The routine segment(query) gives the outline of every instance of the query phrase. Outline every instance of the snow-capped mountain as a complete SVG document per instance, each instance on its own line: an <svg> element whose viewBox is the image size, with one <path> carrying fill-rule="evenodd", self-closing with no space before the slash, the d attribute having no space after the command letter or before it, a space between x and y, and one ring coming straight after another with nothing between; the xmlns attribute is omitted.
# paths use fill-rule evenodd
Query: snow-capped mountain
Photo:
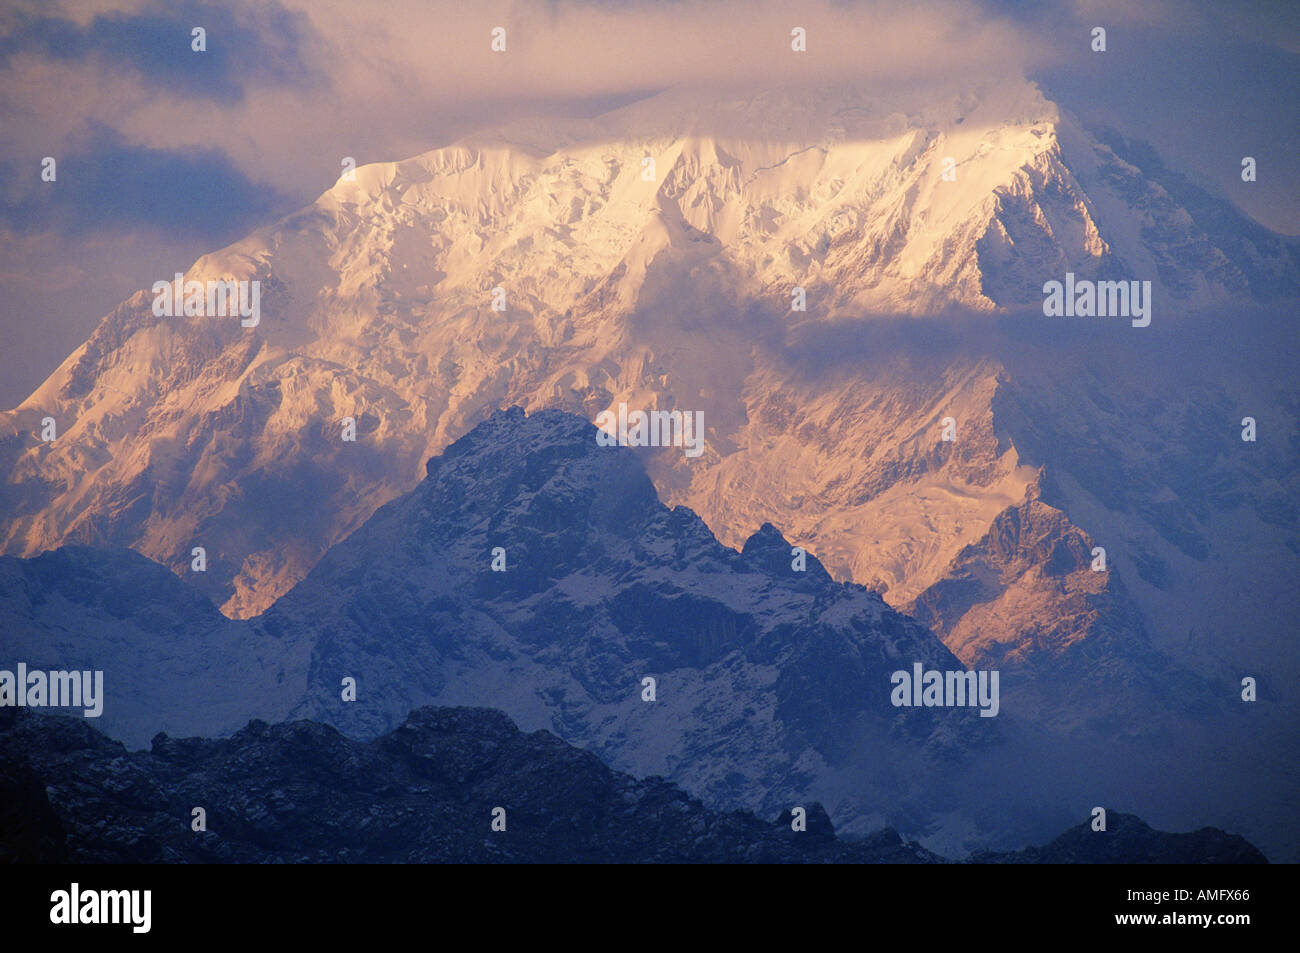
<svg viewBox="0 0 1300 953"><path fill-rule="evenodd" d="M1066 273L1152 280L1159 322L1177 320L1174 304L1297 287L1293 244L1250 241L1251 259L1219 234L1238 224L1217 209L1202 222L1028 85L984 89L923 107L855 89L753 94L737 102L672 91L586 122L523 123L399 162L364 166L304 210L194 264L186 278L260 280L263 320L251 329L228 317L155 317L149 291L127 300L4 424L4 551L28 555L67 541L130 546L179 571L199 544L210 558L203 586L229 615L253 614L301 579L326 548L419 479L424 461L495 408L558 406L593 416L616 403L704 410L710 449L697 461L670 456L654 465L655 484L673 501L689 503L732 546L767 520L817 547L837 575L888 586L895 602L915 597L1006 507L1020 502L1032 475L990 421L998 365L979 354L927 363L870 355L854 366L809 371L810 353L839 354L846 346L836 322L881 312L922 315L957 306L982 311L1042 302L1042 284ZM959 443L943 448L936 435L944 415L962 422ZM340 440L343 417L357 420L357 443ZM52 444L37 439L47 415L60 429ZM791 311L794 287L804 289L808 311Z"/></svg>
<svg viewBox="0 0 1300 953"><path fill-rule="evenodd" d="M1244 675L1258 678L1266 703L1296 704L1297 657L1291 646L1300 560L1294 335L1279 337L1242 304L1297 297L1297 243L1266 231L1178 178L1139 145L1088 132L1029 84L984 88L924 105L857 89L758 92L732 99L672 91L588 121L524 122L398 162L365 166L303 210L195 263L185 278L260 281L262 319L252 328L231 317L156 317L148 290L122 303L31 397L0 420L0 538L7 553L27 556L67 543L133 548L187 578L243 623L198 614L214 630L212 668L235 666L274 632L257 627L322 611L324 594L270 606L304 580L328 550L425 477L424 463L502 407L564 408L590 419L618 405L702 412L707 442L698 459L671 447L644 457L660 498L690 507L725 546L764 546L766 522L817 555L835 578L859 581L927 620L965 662L996 658L1035 684L1033 710L1055 729L1089 731L1077 705L1053 706L1054 690L1081 671L1114 685L1133 685L1134 659L1175 660L1227 705ZM1152 326L1132 329L1127 319L1044 318L1043 284L1065 277L1151 281ZM288 624L285 655L252 677L325 685L331 640L382 670L356 624L309 636ZM706 770L617 760L619 739L581 722L584 741L608 745L612 764L638 770ZM378 731L415 698L392 698L390 709L355 708L356 727ZM288 690L261 717L320 714ZM1130 714L1172 701L1157 671ZM1297 723L1269 709L1257 734L1277 746L1275 727ZM579 710L591 720L608 701L591 682ZM1210 334L1188 315L1217 307L1225 326ZM1091 575L1082 554L1107 549L1107 575ZM551 704L514 715L524 724L553 715ZM1258 442L1239 439L1245 416L1260 422ZM207 572L189 573L193 547L205 547ZM713 593L730 614L763 610ZM559 678L546 661L525 681ZM853 798L835 791L823 798L833 811ZM658 610L631 597L631 617ZM342 439L345 418L356 421L356 441ZM681 775L695 789L724 782ZM127 617L133 637L154 625ZM59 436L40 440L46 416Z"/></svg>
<svg viewBox="0 0 1300 953"><path fill-rule="evenodd" d="M99 726L137 745L161 730L176 734L228 732L252 718L317 717L359 737L374 737L399 725L414 708L431 703L489 706L503 710L527 729L550 729L638 776L667 775L710 803L772 809L817 790L841 819L858 827L936 802L921 768L947 771L998 736L998 721L981 716L975 700L962 709L894 706L890 675L899 670L961 671L962 665L927 630L861 587L834 582L811 554L798 558L776 529L766 526L739 553L721 545L688 508L665 508L631 449L599 446L590 422L553 410L526 417L519 409L494 415L428 463L428 477L413 491L383 507L267 612L252 620L227 620L189 586L137 554L72 547L28 560L0 557L0 605L8 622L4 653L35 668L104 670L107 697ZM355 700L344 699L347 678L355 687Z"/></svg>
<svg viewBox="0 0 1300 953"><path fill-rule="evenodd" d="M102 669L107 695L99 727L138 746L158 732L228 734L250 718L314 717L359 738L378 737L425 703L501 709L527 730L546 729L636 776L664 775L711 805L771 812L808 798L823 802L838 828L861 834L888 824L951 853L1024 842L1058 827L1080 795L1155 812L1179 825L1230 819L1275 851L1288 835L1265 822L1294 769L1261 761L1260 747L1278 739L1286 710L1271 702L1252 721L1228 710L1220 692L1104 618L1085 630L1085 646L1063 653L1057 681L1005 674L996 717L982 717L978 708L895 707L891 673L901 670L961 671L962 665L933 634L860 586L834 582L811 553L801 562L775 527L765 526L738 552L722 546L693 512L660 504L634 450L597 445L595 428L579 417L548 410L526 417L518 409L494 415L429 462L425 481L379 510L266 613L250 620L229 620L176 577L131 551L61 550L28 560L0 556L0 610L7 621L5 656L37 669ZM1258 775L1247 793L1223 794L1238 768L1234 758L1251 760ZM1196 785L1195 803L1161 795L1171 783ZM1049 570L1069 570L1068 560L1048 558ZM938 619L947 603L928 601Z"/></svg>

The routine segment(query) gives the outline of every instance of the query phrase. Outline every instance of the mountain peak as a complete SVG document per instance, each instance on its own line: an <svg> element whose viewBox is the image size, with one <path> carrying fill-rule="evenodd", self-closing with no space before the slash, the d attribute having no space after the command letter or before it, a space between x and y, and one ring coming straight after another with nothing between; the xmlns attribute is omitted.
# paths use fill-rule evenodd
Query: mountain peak
<svg viewBox="0 0 1300 953"><path fill-rule="evenodd" d="M764 522L760 528L744 542L742 555L746 561L758 566L775 575L798 577L799 573L807 573L809 578L829 583L832 579L819 560L803 547L798 547L799 553L777 528L768 522Z"/></svg>

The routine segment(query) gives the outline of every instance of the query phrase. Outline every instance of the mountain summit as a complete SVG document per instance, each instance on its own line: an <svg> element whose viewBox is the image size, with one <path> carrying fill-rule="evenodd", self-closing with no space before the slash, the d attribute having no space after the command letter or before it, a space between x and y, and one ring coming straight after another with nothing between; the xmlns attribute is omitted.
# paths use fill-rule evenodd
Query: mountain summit
<svg viewBox="0 0 1300 953"><path fill-rule="evenodd" d="M1186 183L1141 144L1090 132L1026 82L920 102L849 87L710 96L673 90L589 120L521 122L398 162L365 166L300 211L194 263L184 280L259 282L260 318L158 315L148 290L126 301L18 408L0 417L0 546L13 557L73 546L34 565L93 559L75 545L141 553L197 586L231 621L197 609L195 626L214 635L186 665L226 667L255 656L263 717L322 716L347 663L368 680L413 687L335 713L357 730L380 732L419 701L492 705L604 751L615 768L664 771L698 793L779 791L818 777L837 823L864 806L860 775L831 778L818 763L786 779L717 773L695 746L687 760L647 724L623 737L603 718L634 699L610 700L606 673L633 665L684 667L730 681L727 694L676 697L683 732L726 718L740 726L724 763L745 765L744 744L789 744L834 762L847 717L880 727L879 697L859 694L904 634L973 666L999 665L1031 690L1008 692L1004 712L1097 740L1165 731L1165 722L1235 714L1215 745L1132 754L1139 773L1215 759L1223 776L1265 759L1257 790L1239 796L1254 815L1295 773L1269 751L1292 750L1300 669L1293 638L1300 559L1294 333L1261 320L1263 306L1297 297L1296 246ZM663 444L640 449L642 475L550 439L620 409L688 414L704 423L702 454ZM593 584L531 506L535 479L585 543L594 534L642 569L687 547L683 577L633 585L615 575ZM1044 315L1044 284L1069 280L1150 282L1151 322ZM389 502L414 526L450 531L413 502L422 481L445 488L439 503L483 552L398 535ZM541 661L500 603L491 619L459 597L517 598L520 620L559 610L564 639ZM824 600L852 608L811 645L772 629L778 597L817 618ZM439 662L464 627L495 701L462 696ZM765 685L757 673L780 660L783 734L760 737L769 709L709 709ZM176 611L145 622L97 582L114 631L187 641ZM804 579L766 591L785 545L817 554ZM574 636L584 598L620 633L612 648ZM480 426L539 446L469 440L476 469L460 474L456 441ZM401 585L383 579L381 601L354 584L387 560L411 568ZM419 663L396 679L371 622ZM196 715L224 724L249 712L220 692ZM554 482L598 467L625 489ZM333 587L348 594L355 617L324 617ZM877 593L835 594L815 567ZM504 703L517 677L550 693ZM152 592L166 582L121 554L114 572L147 571ZM942 720L914 729L938 746L949 739ZM1280 817L1259 841L1295 843ZM511 570L495 575L483 561L499 545ZM947 648L889 606L923 616ZM1239 701L1246 677L1262 686L1258 706ZM61 623L42 630L65 646L77 629ZM495 519L520 534L514 542L491 539ZM518 405L528 422L492 415ZM1098 700L1097 724L1075 717ZM649 552L642 534L673 546Z"/></svg>
<svg viewBox="0 0 1300 953"><path fill-rule="evenodd" d="M1196 216L1027 84L987 88L921 107L852 88L752 93L735 101L671 91L585 122L521 123L401 161L364 166L305 209L193 264L185 279L260 281L262 318L254 328L228 317L156 317L147 291L128 299L18 408L0 418L4 551L28 555L65 543L129 546L180 571L198 544L208 553L202 587L231 616L256 614L301 579L327 548L420 478L422 463L495 409L561 407L589 417L616 405L704 410L710 448L700 460L651 463L662 494L692 506L733 546L766 520L815 543L837 575L886 584L904 601L939 579L947 562L985 533L998 511L1020 501L1031 476L986 425L998 365L974 360L927 368L897 366L805 377L798 361L814 351L854 353L836 322L882 313L923 315L957 307L983 312L1041 303L1043 282L1072 274L1152 280L1162 322L1175 304L1296 288L1293 245L1242 234L1241 218L1198 200ZM964 424L954 463L938 482L916 478L940 466L925 432L947 413ZM939 484L952 491L927 524L905 511L934 504ZM58 425L54 442L39 440L46 416ZM341 439L347 417L355 423L355 443ZM796 287L808 310L792 311Z"/></svg>

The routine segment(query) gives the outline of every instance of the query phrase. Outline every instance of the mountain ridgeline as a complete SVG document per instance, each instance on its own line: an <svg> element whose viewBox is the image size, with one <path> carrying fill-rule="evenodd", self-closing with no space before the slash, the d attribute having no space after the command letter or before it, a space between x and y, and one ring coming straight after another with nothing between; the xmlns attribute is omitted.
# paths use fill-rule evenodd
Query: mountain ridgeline
<svg viewBox="0 0 1300 953"><path fill-rule="evenodd" d="M745 811L714 812L661 778L637 779L610 770L594 756L564 744L548 732L523 733L498 711L422 707L391 732L367 742L349 739L326 725L305 721L270 725L256 720L224 740L155 736L148 751L129 752L80 719L33 716L0 710L0 863L646 863L938 863L944 860L887 828L861 838L838 838L821 804L795 805L768 823ZM1180 835L1154 831L1135 817L1116 813L1103 833L1082 824L1045 847L972 859L995 863L1261 863L1266 859L1243 839L1211 828Z"/></svg>
<svg viewBox="0 0 1300 953"><path fill-rule="evenodd" d="M1014 848L1062 829L1077 799L1157 811L1163 783L1189 784L1186 748L1204 733L1205 715L1188 720L1187 708L1223 712L1211 686L1145 647L1093 642L1099 673L1057 700L1054 720L1025 702L1036 683L1006 679L997 717L982 717L978 707L900 707L893 696L895 671L962 672L965 667L933 633L862 586L834 581L812 553L801 553L772 526L761 527L739 552L721 545L690 509L661 504L635 449L601 446L591 423L561 411L497 413L428 463L426 477L413 491L383 506L267 612L248 620L229 620L181 580L135 553L70 547L27 560L0 557L0 604L11 624L5 650L32 668L103 670L106 700L98 728L138 746L162 730L171 735L224 735L250 719L314 718L359 739L374 739L400 725L413 709L430 704L498 708L527 731L546 729L635 777L663 775L714 809L746 808L764 816L805 800L821 802L838 828L854 836L890 826L950 857L982 848ZM1195 770L1203 797L1166 817L1230 816L1216 801L1227 780L1204 764ZM1164 667L1124 676L1133 652ZM1163 671L1178 676L1162 688L1133 692Z"/></svg>
<svg viewBox="0 0 1300 953"><path fill-rule="evenodd" d="M892 827L945 857L1045 841L1096 805L1120 805L1162 828L1231 827L1278 859L1300 859L1294 792L1300 789L1300 656L1293 647L1300 594L1300 393L1292 315L1300 293L1300 249L1179 176L1144 144L1090 129L1027 82L990 84L927 101L850 86L714 94L672 89L588 120L519 122L399 161L362 166L303 209L193 263L183 281L258 283L256 320L158 307L145 289L120 304L22 405L0 416L0 665L105 671L104 731L135 746L157 734L223 736L259 720L313 719L369 744L425 705L487 707L594 753L615 771L666 777L711 808L773 813L812 800L849 836ZM896 671L957 672L999 672L999 710L894 704ZM1149 319L1047 315L1044 288L1074 280L1149 283ZM600 447L590 422L623 406L703 421L697 446Z"/></svg>

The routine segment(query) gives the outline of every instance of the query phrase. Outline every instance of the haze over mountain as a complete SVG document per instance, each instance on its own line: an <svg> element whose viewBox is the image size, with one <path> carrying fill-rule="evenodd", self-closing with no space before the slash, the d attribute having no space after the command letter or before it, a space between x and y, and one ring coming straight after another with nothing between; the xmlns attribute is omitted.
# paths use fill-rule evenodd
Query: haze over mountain
<svg viewBox="0 0 1300 953"><path fill-rule="evenodd" d="M1294 843L1293 815L1278 809L1297 789L1287 746L1289 709L1271 696L1243 708L1232 682L1205 680L1152 647L1141 630L1120 629L1124 615L1103 604L1075 646L1046 646L1021 672L1004 661L996 717L982 717L979 708L895 708L890 674L899 670L959 671L964 667L934 635L860 586L834 582L810 553L804 570L779 531L766 525L737 552L720 545L691 510L662 506L633 449L601 447L589 422L555 410L526 417L517 409L496 414L432 460L420 486L381 508L268 611L250 620L228 620L182 580L133 552L69 547L31 559L0 558L0 612L7 621L5 651L34 669L102 669L108 696L97 727L138 747L160 730L177 735L229 733L249 719L314 718L362 739L388 732L422 704L499 708L527 730L547 729L634 776L663 775L719 810L742 806L766 816L797 800L823 802L837 828L860 835L889 825L951 856L986 847L1015 848L1060 830L1082 799L1137 811L1171 827L1226 824L1282 856ZM1067 557L1046 558L1043 574L1069 572ZM343 698L352 678L356 700Z"/></svg>
<svg viewBox="0 0 1300 953"><path fill-rule="evenodd" d="M147 290L122 303L30 398L0 421L4 552L27 557L68 543L131 548L184 575L239 622L192 604L147 622L114 616L141 665L170 637L180 670L161 665L137 676L157 688L196 665L242 673L267 652L242 695L211 694L194 717L229 730L251 715L325 714L277 683L338 688L321 660L390 664L369 626L402 604L398 594L321 630L332 592L379 556L359 544L330 549L422 479L427 460L502 407L568 409L590 420L612 406L702 411L708 445L697 460L672 447L644 457L658 495L700 514L674 530L706 547L807 546L836 578L861 582L925 622L964 664L1003 667L1026 687L1007 703L1045 730L1086 731L1090 701L1103 735L1166 731L1163 720L1218 716L1237 700L1243 675L1260 679L1262 738L1275 747L1296 734L1300 545L1294 336L1277 337L1260 308L1288 309L1298 290L1297 246L1178 181L1142 145L1090 133L1028 83L990 86L924 105L849 87L714 98L675 90L585 122L524 122L398 162L366 165L301 211L195 263L187 278L260 280L263 312L255 329L225 317L155 317ZM695 750L685 758L601 726L602 691L581 682L600 655L574 675L584 694L564 738L602 747L615 768L673 771L690 788L725 797L781 787L772 777L728 781ZM1134 329L1127 318L1043 318L1043 283L1065 277L1151 281L1152 327ZM483 704L488 682L451 680L430 666L414 671L411 691L337 715L359 731L384 731L420 699ZM526 724L562 717L575 684L548 662L523 679L564 689L539 708L501 706ZM709 593L717 631L767 612L759 593ZM150 566L91 569L95 554L60 553L91 576L120 571L166 586ZM827 705L835 726L870 701L853 689ZM1290 770L1281 754L1258 754L1273 791ZM823 797L834 817L859 817L843 790ZM729 764L763 733L735 733ZM192 547L206 548L207 572L188 575ZM188 652L195 629L212 634L199 660ZM705 708L742 695L747 672ZM1280 813L1269 842L1295 844ZM1240 440L1243 417L1259 420L1258 442ZM52 444L38 438L47 415L59 426ZM341 440L343 418L356 418L357 442ZM1092 572L1094 547L1106 548L1107 572ZM793 289L805 291L808 311L791 310ZM692 667L720 663L699 647Z"/></svg>
<svg viewBox="0 0 1300 953"><path fill-rule="evenodd" d="M975 709L894 708L889 673L920 663L925 669L956 670L962 666L929 632L862 588L833 582L813 556L796 572L789 544L769 525L738 553L720 545L691 511L663 507L631 449L598 447L593 426L580 418L550 410L527 418L517 409L495 415L429 463L429 475L414 491L384 506L265 614L251 620L227 620L185 583L134 553L67 548L26 561L0 557L0 605L9 624L5 648L34 668L71 665L104 670L113 700L98 723L113 736L141 745L157 732L214 734L234 730L250 718L319 717L360 738L390 730L422 703L467 704L500 708L529 729L548 728L626 771L669 776L709 802L774 810L799 791L843 787L833 811L843 820L882 825L876 804L935 800L924 774L948 770L999 730ZM356 680L356 701L342 700L344 678ZM653 702L646 701L646 676L656 681ZM491 569L499 545L506 570Z"/></svg>
<svg viewBox="0 0 1300 953"><path fill-rule="evenodd" d="M228 740L154 738L149 751L130 752L77 719L18 717L6 710L0 718L0 863L518 862L937 863L941 858L887 829L859 839L838 838L820 804L806 805L806 829L794 832L788 810L768 824L749 813L711 811L660 778L639 780L611 771L589 753L577 751L544 731L525 735L497 711L421 708L380 739L359 743L317 723L300 721L272 726L255 720ZM1263 863L1265 857L1244 839L1212 828L1179 835L1153 831L1136 817L1116 813L1103 834L1082 823L1042 848L972 858L991 863ZM195 803L205 805L205 830L197 835L191 828ZM490 827L500 809L505 828Z"/></svg>
<svg viewBox="0 0 1300 953"><path fill-rule="evenodd" d="M1279 240L1241 255L1227 234L1241 222L1217 213L1205 226L1029 86L990 88L920 110L850 89L758 94L736 103L671 92L585 123L522 124L400 162L365 166L300 213L198 261L186 277L260 279L265 321L249 330L226 318L155 318L148 292L128 300L6 422L5 551L30 554L65 541L123 544L178 567L200 536L212 559L206 584L228 613L241 616L265 607L380 503L415 484L424 460L494 408L559 406L592 415L619 402L705 410L711 448L702 460L661 464L655 482L736 545L766 519L818 543L833 571L865 581L878 577L905 601L936 580L959 548L982 537L997 512L1020 501L1032 476L990 424L998 367L978 354L920 371L905 364L805 382L782 358L786 336L874 312L928 314L956 305L979 310L1041 302L1043 282L1066 273L1152 280L1160 322L1176 318L1175 302L1206 303L1296 285L1294 244ZM947 413L964 425L949 466L936 453L938 419ZM60 422L61 439L45 447L32 436L46 414ZM363 439L353 448L339 443L339 420L356 416ZM793 287L807 290L809 311L790 312ZM491 310L493 288L505 289L507 311ZM954 159L957 181L942 180L944 158ZM653 181L642 180L646 156L655 160Z"/></svg>

